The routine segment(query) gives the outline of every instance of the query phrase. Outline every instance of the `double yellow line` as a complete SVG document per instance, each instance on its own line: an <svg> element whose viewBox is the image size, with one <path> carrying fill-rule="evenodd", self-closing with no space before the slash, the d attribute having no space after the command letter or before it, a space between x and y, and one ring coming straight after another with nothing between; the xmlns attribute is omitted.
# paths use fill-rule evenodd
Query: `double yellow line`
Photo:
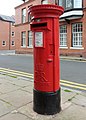
<svg viewBox="0 0 86 120"><path fill-rule="evenodd" d="M71 82L66 80L60 80L61 82L59 83L63 86L64 86L77 89L82 90L84 90L85 92L86 88L86 84L80 84L75 82Z"/></svg>
<svg viewBox="0 0 86 120"><path fill-rule="evenodd" d="M28 73L24 72L18 71L13 70L4 68L0 68L0 73L3 73L11 75L20 76L30 78L34 79L33 78L33 74Z"/></svg>
<svg viewBox="0 0 86 120"><path fill-rule="evenodd" d="M5 73L5 74L19 76L24 77L32 79L35 78L32 76L34 75L29 73L18 71L13 70L4 68L0 68L0 73ZM65 80L60 80L61 87L62 86L68 87L72 88L86 91L86 84L82 84L74 82L72 82Z"/></svg>

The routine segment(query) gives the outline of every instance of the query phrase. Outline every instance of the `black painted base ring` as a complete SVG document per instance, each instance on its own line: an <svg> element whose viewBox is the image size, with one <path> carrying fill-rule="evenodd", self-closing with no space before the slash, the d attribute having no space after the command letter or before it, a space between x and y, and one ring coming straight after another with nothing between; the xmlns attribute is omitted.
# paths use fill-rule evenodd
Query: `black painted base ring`
<svg viewBox="0 0 86 120"><path fill-rule="evenodd" d="M38 113L41 114L52 115L60 112L61 111L61 107L60 100L61 102L60 95L60 88L58 91L54 92L41 92L34 89L33 92L33 110Z"/></svg>

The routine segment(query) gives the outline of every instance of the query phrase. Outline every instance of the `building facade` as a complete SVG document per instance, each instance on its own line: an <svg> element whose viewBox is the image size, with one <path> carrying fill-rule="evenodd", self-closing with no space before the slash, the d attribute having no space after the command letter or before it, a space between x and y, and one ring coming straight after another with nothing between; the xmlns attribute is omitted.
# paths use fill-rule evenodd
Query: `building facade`
<svg viewBox="0 0 86 120"><path fill-rule="evenodd" d="M60 20L60 54L64 55L68 56L66 55L78 56L82 57L86 57L86 38L85 34L86 30L86 21L85 23L86 19L86 0L58 0L58 4L61 6L63 6L65 11L63 15L61 15Z"/></svg>
<svg viewBox="0 0 86 120"><path fill-rule="evenodd" d="M30 21L30 15L28 13L28 8L33 5L41 4L40 0L29 0L20 5L15 8L15 31L16 31L15 35L16 39L15 37L16 41L16 53L19 53L17 54L22 53L32 53L33 51L33 36L31 31L30 30L30 23L29 25Z"/></svg>
<svg viewBox="0 0 86 120"><path fill-rule="evenodd" d="M14 39L15 35L14 36L15 33L15 29L14 25L15 21L14 17L4 16L6 15L0 15L0 50L15 50L15 37Z"/></svg>
<svg viewBox="0 0 86 120"><path fill-rule="evenodd" d="M60 54L63 55L70 55L75 56L86 57L86 38L85 34L86 30L86 0L53 0L53 3L52 0L27 0L22 4L18 6L15 8L16 18L16 24L15 22L16 30L15 36L16 42L16 53L32 53L33 51L33 36L31 31L30 30L30 24L29 26L30 20L30 15L28 13L28 8L33 5L42 4L56 4L60 6L64 7L64 11L63 15L60 16Z"/></svg>

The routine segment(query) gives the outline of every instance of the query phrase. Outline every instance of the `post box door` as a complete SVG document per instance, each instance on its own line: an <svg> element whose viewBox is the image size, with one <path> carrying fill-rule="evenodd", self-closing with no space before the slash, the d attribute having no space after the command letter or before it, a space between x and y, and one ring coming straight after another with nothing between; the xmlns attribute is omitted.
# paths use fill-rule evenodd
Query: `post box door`
<svg viewBox="0 0 86 120"><path fill-rule="evenodd" d="M54 63L53 59L54 55L54 51L53 40L51 38L52 36L51 31L45 30L47 31L40 31L42 30L34 32L34 60L35 58L34 65L34 79L35 77L34 84L36 86L34 86L37 90L50 92L53 91L54 87L53 89L54 86L53 85L53 80L54 74L53 76L54 68L53 70Z"/></svg>

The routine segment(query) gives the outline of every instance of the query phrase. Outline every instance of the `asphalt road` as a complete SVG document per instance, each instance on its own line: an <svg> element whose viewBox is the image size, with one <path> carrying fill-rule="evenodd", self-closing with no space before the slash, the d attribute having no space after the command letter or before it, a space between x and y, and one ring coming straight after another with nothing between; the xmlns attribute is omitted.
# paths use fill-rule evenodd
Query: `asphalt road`
<svg viewBox="0 0 86 120"><path fill-rule="evenodd" d="M67 80L79 83L86 84L86 62L69 61L66 60L61 60L60 63L60 71L61 79L63 80ZM0 67L7 68L20 71L31 73L33 73L33 59L32 55L27 55L29 56L23 55L0 55Z"/></svg>
<svg viewBox="0 0 86 120"><path fill-rule="evenodd" d="M86 84L86 62L73 61L61 60L60 63L60 69L61 79L63 80L67 80L79 83Z"/></svg>
<svg viewBox="0 0 86 120"><path fill-rule="evenodd" d="M20 71L26 72L33 73L33 58L31 54L30 56L28 55L29 56L23 55L0 55L0 67L7 68Z"/></svg>

